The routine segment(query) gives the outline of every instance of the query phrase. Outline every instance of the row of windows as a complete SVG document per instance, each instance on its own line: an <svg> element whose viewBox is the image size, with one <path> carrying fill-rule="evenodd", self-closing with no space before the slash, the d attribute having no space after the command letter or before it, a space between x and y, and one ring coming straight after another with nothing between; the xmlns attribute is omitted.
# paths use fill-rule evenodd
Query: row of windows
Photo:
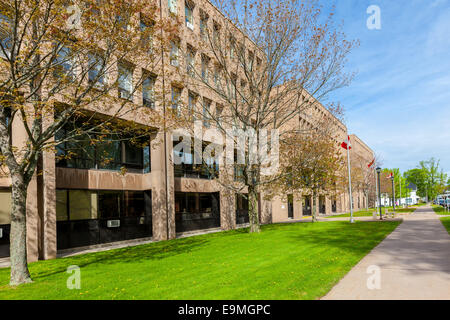
<svg viewBox="0 0 450 320"><path fill-rule="evenodd" d="M133 94L135 91L133 84L133 78L134 68L132 65L125 62L118 62L118 77L117 81L118 85L118 96L129 101L133 101ZM88 55L89 61L88 81L98 89L104 89L106 84L106 65L103 57L99 54L92 53ZM70 48L62 48L57 58L58 64L55 71L56 75L64 74L67 78L72 78L76 76L78 66L76 61L71 56ZM146 70L142 70L143 73L141 89L142 93L142 105L148 107L153 108L155 107L154 96L155 76Z"/></svg>
<svg viewBox="0 0 450 320"><path fill-rule="evenodd" d="M192 1L186 0L184 4L185 4L185 24L188 29L194 30L195 21L194 20L194 11L195 5ZM199 18L200 34L203 40L206 40L207 34L209 17L207 13L203 10L199 9ZM230 43L235 45L230 45L230 57L233 58L235 57L235 51L236 47L243 53L244 48L243 44L237 45L235 43L234 37L230 33ZM177 0L168 0L169 4L169 11L174 14L178 14ZM213 23L213 40L219 37L218 33L219 33L221 29L220 24L215 21ZM249 59L252 63L254 59L253 52L249 50ZM262 64L261 63L261 59L256 58L258 65Z"/></svg>
<svg viewBox="0 0 450 320"><path fill-rule="evenodd" d="M98 143L92 143L93 137L86 134L76 137L76 139L69 139L64 142L66 135L73 130L70 128L63 128L55 135L56 141L64 141L57 146L56 164L60 167L84 169L95 169L118 170L125 168L130 172L147 173L151 172L151 157L150 142L145 139L142 143L138 143L131 140L122 140L119 136L111 135L106 138L102 138Z"/></svg>
<svg viewBox="0 0 450 320"><path fill-rule="evenodd" d="M214 208L213 199L212 194L208 193L193 193L175 192L175 210L176 214L189 214L208 213L212 213Z"/></svg>
<svg viewBox="0 0 450 320"><path fill-rule="evenodd" d="M70 221L100 219L112 219L126 217L144 217L151 213L151 191L102 191L76 190L56 189L56 205L57 221Z"/></svg>
<svg viewBox="0 0 450 320"><path fill-rule="evenodd" d="M173 141L174 151L174 157L181 159L181 164L174 164L174 176L177 177L193 178L204 179L213 179L219 176L219 165L213 157L209 159L204 159L204 164L194 164L194 145L192 142L190 150L186 150L174 147L180 142ZM203 145L202 152L203 152L206 146L207 145Z"/></svg>

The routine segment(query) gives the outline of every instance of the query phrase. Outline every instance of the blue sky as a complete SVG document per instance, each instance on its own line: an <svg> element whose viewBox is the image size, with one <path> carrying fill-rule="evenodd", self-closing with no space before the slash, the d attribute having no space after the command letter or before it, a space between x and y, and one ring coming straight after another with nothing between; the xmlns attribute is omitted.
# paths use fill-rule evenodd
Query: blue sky
<svg viewBox="0 0 450 320"><path fill-rule="evenodd" d="M363 139L382 159L384 167L399 167L402 171L415 167L420 161L433 157L440 159L444 171L450 173L450 0L324 0L324 4L332 2L336 4L336 19L344 21L344 30L350 39L360 39L360 46L349 56L348 69L358 71L357 76L349 87L334 92L329 98L333 101L340 101L345 109L345 120L350 133L354 133ZM369 30L365 24L369 15L365 12L370 5L378 5L381 10L381 30Z"/></svg>

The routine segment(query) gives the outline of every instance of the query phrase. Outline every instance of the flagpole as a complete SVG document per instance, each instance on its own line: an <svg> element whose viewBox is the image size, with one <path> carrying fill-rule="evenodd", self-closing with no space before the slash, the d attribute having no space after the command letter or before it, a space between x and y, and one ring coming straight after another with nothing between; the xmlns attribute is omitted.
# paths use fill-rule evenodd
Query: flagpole
<svg viewBox="0 0 450 320"><path fill-rule="evenodd" d="M378 197L378 183L377 178L376 167L374 170L374 174L376 190L376 197L375 195L376 202L375 200L376 206L375 206L376 208L378 213L379 209L378 211L380 205Z"/></svg>
<svg viewBox="0 0 450 320"><path fill-rule="evenodd" d="M347 149L348 167L349 185L349 189L350 207L350 213L351 217L350 219L350 223L354 223L353 214L353 200L352 195L351 176L351 171L350 152L349 153L350 145L350 139L348 135L347 145Z"/></svg>

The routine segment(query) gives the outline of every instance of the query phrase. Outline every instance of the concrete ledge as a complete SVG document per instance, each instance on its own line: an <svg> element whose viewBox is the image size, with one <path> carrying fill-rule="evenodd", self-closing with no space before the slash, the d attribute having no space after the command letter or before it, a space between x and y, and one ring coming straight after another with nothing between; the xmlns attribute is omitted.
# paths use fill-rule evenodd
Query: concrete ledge
<svg viewBox="0 0 450 320"><path fill-rule="evenodd" d="M153 242L152 237L148 237L146 238L134 239L107 243L95 245L59 250L57 253L57 258L72 256L77 254L95 252L104 251L114 249L127 247L132 246L149 243ZM103 249L105 250L98 250Z"/></svg>

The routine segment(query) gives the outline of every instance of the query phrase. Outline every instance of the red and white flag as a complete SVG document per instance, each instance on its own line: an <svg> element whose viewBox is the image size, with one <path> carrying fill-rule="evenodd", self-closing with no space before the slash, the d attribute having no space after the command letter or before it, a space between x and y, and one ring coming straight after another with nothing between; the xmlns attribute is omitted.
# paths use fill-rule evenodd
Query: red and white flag
<svg viewBox="0 0 450 320"><path fill-rule="evenodd" d="M368 164L368 168L370 168L374 165L375 161L375 159L373 159L371 163Z"/></svg>
<svg viewBox="0 0 450 320"><path fill-rule="evenodd" d="M351 150L352 149L350 141L350 137L348 135L348 140L343 142L342 141L341 147L347 150Z"/></svg>
<svg viewBox="0 0 450 320"><path fill-rule="evenodd" d="M393 173L391 172L387 177L387 179L390 179L394 177Z"/></svg>

